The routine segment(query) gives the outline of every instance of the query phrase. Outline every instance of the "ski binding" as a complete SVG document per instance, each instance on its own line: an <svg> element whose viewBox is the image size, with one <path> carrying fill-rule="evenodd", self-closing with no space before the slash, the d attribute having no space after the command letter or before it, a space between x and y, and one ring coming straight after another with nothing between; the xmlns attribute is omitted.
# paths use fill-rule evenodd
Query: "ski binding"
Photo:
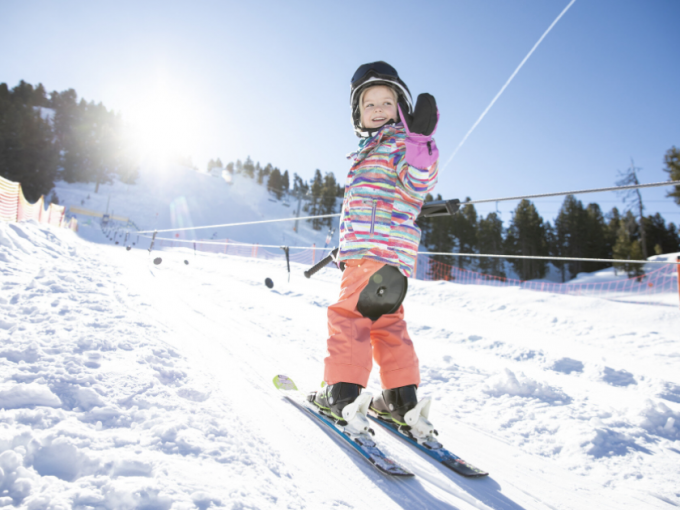
<svg viewBox="0 0 680 510"><path fill-rule="evenodd" d="M354 402L343 409L343 420L339 421L323 412L320 408L308 401L305 395L299 391L293 380L283 375L277 375L273 380L275 387L284 393L284 398L298 408L314 418L327 429L338 435L377 469L381 472L392 476L409 477L414 476L412 472L407 470L385 455L378 447L371 437L374 433L367 418L367 414L372 398L369 393L362 393Z"/></svg>

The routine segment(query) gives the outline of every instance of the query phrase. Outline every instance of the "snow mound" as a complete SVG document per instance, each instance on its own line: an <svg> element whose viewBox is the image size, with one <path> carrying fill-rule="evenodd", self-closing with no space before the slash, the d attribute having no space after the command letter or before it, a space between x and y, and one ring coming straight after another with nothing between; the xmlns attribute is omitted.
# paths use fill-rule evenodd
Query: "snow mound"
<svg viewBox="0 0 680 510"><path fill-rule="evenodd" d="M505 395L529 398L536 398L545 401L557 402L558 401L564 402L569 400L568 396L559 390L533 380L521 374L518 378L511 370L506 368L503 372L494 376L486 383L484 392L495 397L500 397Z"/></svg>
<svg viewBox="0 0 680 510"><path fill-rule="evenodd" d="M675 412L662 402L656 404L648 399L647 405L640 413L641 420L639 424L641 427L651 434L672 440L680 440L680 412Z"/></svg>
<svg viewBox="0 0 680 510"><path fill-rule="evenodd" d="M60 407L62 403L58 396L53 393L48 387L38 384L33 383L29 384L16 384L6 387L0 386L0 408L7 409L13 409L36 406Z"/></svg>

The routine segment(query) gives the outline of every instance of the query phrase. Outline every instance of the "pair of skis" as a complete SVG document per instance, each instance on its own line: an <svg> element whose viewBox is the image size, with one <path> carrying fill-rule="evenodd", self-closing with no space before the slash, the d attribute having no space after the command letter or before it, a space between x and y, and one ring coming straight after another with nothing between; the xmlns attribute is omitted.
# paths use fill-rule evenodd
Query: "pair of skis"
<svg viewBox="0 0 680 510"><path fill-rule="evenodd" d="M372 438L373 430L359 432L348 430L338 421L322 413L319 408L307 400L306 395L299 391L292 379L284 375L277 375L273 380L275 387L284 394L284 398L296 407L312 416L329 429L337 434L377 469L381 472L393 476L409 477L415 475L382 453ZM368 417L432 458L461 475L468 477L482 477L489 474L473 466L444 448L442 444L435 440L430 439L421 443L412 437L391 420L384 419L369 409Z"/></svg>

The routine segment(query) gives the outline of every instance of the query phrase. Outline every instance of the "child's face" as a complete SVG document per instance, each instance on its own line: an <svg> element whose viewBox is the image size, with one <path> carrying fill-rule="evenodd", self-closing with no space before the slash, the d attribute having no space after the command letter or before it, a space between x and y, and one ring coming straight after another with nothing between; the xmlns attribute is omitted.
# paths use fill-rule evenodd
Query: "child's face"
<svg viewBox="0 0 680 510"><path fill-rule="evenodd" d="M382 126L391 119L395 121L398 120L398 114L396 96L395 92L390 87L379 85L368 88L363 95L361 107L361 123L364 128L378 128Z"/></svg>

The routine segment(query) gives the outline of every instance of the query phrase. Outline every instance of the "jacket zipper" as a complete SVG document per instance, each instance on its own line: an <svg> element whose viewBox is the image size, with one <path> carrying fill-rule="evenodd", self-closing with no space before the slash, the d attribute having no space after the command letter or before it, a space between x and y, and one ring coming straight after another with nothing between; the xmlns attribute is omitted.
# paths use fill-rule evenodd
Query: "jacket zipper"
<svg viewBox="0 0 680 510"><path fill-rule="evenodd" d="M374 233L374 229L376 217L377 204L377 200L374 199L373 202L371 218L371 222L370 233L371 237Z"/></svg>

